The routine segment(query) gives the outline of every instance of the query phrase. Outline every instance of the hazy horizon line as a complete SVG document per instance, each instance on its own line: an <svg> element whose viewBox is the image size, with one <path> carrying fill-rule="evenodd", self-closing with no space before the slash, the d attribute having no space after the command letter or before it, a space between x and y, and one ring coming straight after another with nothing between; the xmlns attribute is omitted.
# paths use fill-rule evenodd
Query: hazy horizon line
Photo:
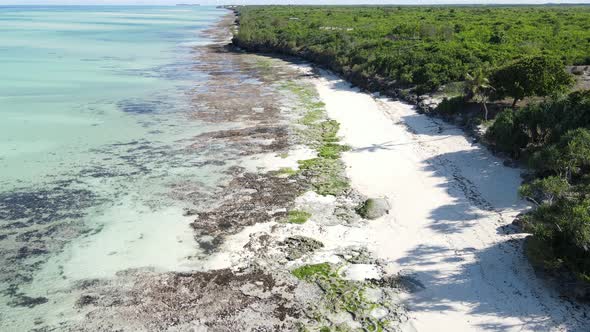
<svg viewBox="0 0 590 332"><path fill-rule="evenodd" d="M500 5L521 6L565 5L590 5L590 2L531 2L525 3L516 1L514 2L449 2L405 3L371 3L367 2L357 3L295 3L288 4L276 3L262 3L242 4L234 3L214 4L190 3L182 2L166 4L130 3L95 3L89 4L57 3L16 3L0 4L0 7L4 7L9 6L13 7L20 6L24 7L29 6L143 6L166 7L176 7L180 5L199 6L206 6L210 7L219 6L239 6L256 5L260 6L264 5L283 6L443 6L447 5L460 6L496 6Z"/></svg>

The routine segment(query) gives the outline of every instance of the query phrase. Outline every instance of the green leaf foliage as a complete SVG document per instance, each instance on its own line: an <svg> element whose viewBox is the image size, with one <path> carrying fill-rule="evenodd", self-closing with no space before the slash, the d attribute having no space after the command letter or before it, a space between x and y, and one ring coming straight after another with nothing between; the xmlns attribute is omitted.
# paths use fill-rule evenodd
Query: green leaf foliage
<svg viewBox="0 0 590 332"><path fill-rule="evenodd" d="M572 75L566 72L563 62L555 57L539 56L522 58L498 70L492 75L491 84L495 87L497 96L502 97L509 96L514 98L514 103L526 97L535 96L553 96L567 92L574 82Z"/></svg>
<svg viewBox="0 0 590 332"><path fill-rule="evenodd" d="M532 225L534 234L538 245L536 256L546 267L557 269L564 267L574 272L581 280L590 281L590 200L573 200L563 199L553 204L544 204L534 211L530 217L534 221Z"/></svg>
<svg viewBox="0 0 590 332"><path fill-rule="evenodd" d="M505 110L498 115L495 121L486 134L488 140L492 142L498 150L518 156L523 149L528 149L532 153L540 149L548 150L536 154L546 154L547 156L541 158L543 162L556 159L548 155L555 153L559 154L559 151L551 151L551 145L558 142L568 131L578 128L590 128L590 91L578 91L570 94L564 98L536 104L532 104L518 110ZM554 168L555 165L538 166L544 168Z"/></svg>
<svg viewBox="0 0 590 332"><path fill-rule="evenodd" d="M536 172L537 178L521 186L519 193L539 205L537 209L527 216L527 230L532 230L533 237L527 246L527 253L531 260L549 269L561 271L565 270L573 272L580 280L590 283L590 91L573 92L565 98L531 105L515 111L507 109L498 116L487 135L497 148L517 156L523 152L528 157L531 168Z"/></svg>
<svg viewBox="0 0 590 332"><path fill-rule="evenodd" d="M480 69L488 70L508 65L525 55L536 56L546 56L559 60L563 64L590 64L590 8L585 6L460 7L426 6L383 7L337 6L247 6L238 8L240 28L234 39L237 45L250 50L274 52L300 56L328 67L344 75L354 82L374 82L380 89L385 82L400 87L416 87L421 92L432 91L449 82L462 81L467 73L474 73ZM533 88L536 94L547 91L547 84L543 89ZM535 62L528 61L526 67L539 65Z"/></svg>

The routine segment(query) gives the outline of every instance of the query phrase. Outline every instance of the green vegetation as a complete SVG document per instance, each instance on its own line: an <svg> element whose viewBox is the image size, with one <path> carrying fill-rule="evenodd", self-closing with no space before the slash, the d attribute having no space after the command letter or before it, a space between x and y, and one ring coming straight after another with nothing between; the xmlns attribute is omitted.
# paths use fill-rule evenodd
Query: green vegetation
<svg viewBox="0 0 590 332"><path fill-rule="evenodd" d="M499 115L487 134L488 138L498 149L526 159L532 169L536 172L537 178L519 188L521 195L536 203L538 207L524 219L535 237L529 242L527 252L533 261L557 272L566 269L573 272L581 280L590 282L590 110L590 91L576 91L565 97L530 105L518 110L506 110Z"/></svg>
<svg viewBox="0 0 590 332"><path fill-rule="evenodd" d="M305 211L295 210L290 210L287 215L288 219L286 220L290 223L297 224L302 224L306 222L311 216L311 214Z"/></svg>
<svg viewBox="0 0 590 332"><path fill-rule="evenodd" d="M239 13L240 29L234 40L236 44L250 50L279 52L296 55L327 66L331 69L344 75L355 83L379 88L402 87L416 87L419 93L433 91L445 84L464 80L467 74L473 75L478 71L505 66L523 57L548 56L563 64L590 64L590 6L468 7L393 7L321 7L299 6L248 6L238 8Z"/></svg>
<svg viewBox="0 0 590 332"><path fill-rule="evenodd" d="M403 7L346 7L262 6L258 7L238 7L240 28L234 39L235 44L249 50L276 52L299 56L332 69L353 83L374 91L388 92L409 100L416 94L434 93L445 98L435 111L444 115L453 115L472 106L482 108L480 119L468 119L467 123L474 124L488 119L488 106L493 106L495 119L490 120L485 141L497 151L503 152L530 165L536 177L521 187L520 194L537 204L538 208L525 217L527 228L534 234L526 250L533 261L540 262L547 268L573 271L581 280L590 282L590 91L571 91L575 79L566 70L566 65L590 65L590 6L541 6L495 7L473 6ZM347 149L337 143L337 124L325 120L320 106L312 108L313 94L303 90L298 92L310 107L302 122L319 152L317 158L299 162L301 170L313 174L313 187L320 194L336 194L345 190L348 184L342 176L343 167L338 156ZM505 98L510 98L511 108L505 109ZM582 76L585 71L578 68L574 73Z"/></svg>
<svg viewBox="0 0 590 332"><path fill-rule="evenodd" d="M299 161L300 170L307 172L312 175L312 185L317 193L321 195L339 195L349 188L349 184L348 182L342 173L344 167L342 163L339 159L327 158L320 158L322 157Z"/></svg>
<svg viewBox="0 0 590 332"><path fill-rule="evenodd" d="M318 157L307 160L299 161L300 170L309 172L313 177L312 184L316 192L322 195L338 195L348 189L349 184L343 174L344 166L340 158L341 152L349 150L349 147L340 144L337 135L339 128L339 123L333 120L328 120L312 124L308 126L311 130L319 133Z"/></svg>
<svg viewBox="0 0 590 332"><path fill-rule="evenodd" d="M300 133L306 144L310 145L318 151L317 157L312 159L298 161L299 165L299 170L307 174L311 180L311 184L315 192L321 195L338 195L343 193L349 186L348 180L344 177L344 166L340 158L341 152L349 150L349 147L339 144L339 139L337 135L339 128L339 122L332 120L327 120L325 114L325 104L317 101L317 97L314 88L303 84L299 84L293 81L289 81L282 84L280 87L295 95L301 107L306 110L300 122L306 128Z"/></svg>
<svg viewBox="0 0 590 332"><path fill-rule="evenodd" d="M556 150L562 148L569 143L563 141L560 145L556 145L568 131L580 128L590 128L590 91L577 91L571 93L567 96L540 103L534 103L518 110L507 109L500 113L487 133L487 137L495 146L499 150L509 153L516 158L524 152L534 155L532 167L550 171L557 165L543 164L547 161L557 161L555 157L549 156L555 154Z"/></svg>
<svg viewBox="0 0 590 332"><path fill-rule="evenodd" d="M291 272L296 277L301 280L312 282L321 277L328 278L332 272L329 263L322 263L318 264L310 265L305 265L296 269Z"/></svg>
<svg viewBox="0 0 590 332"><path fill-rule="evenodd" d="M490 84L490 82L483 70L480 68L475 71L474 75L466 74L465 91L465 95L466 99L470 99L475 101L481 104L484 111L484 120L488 121L488 112L487 103L490 96L495 90Z"/></svg>
<svg viewBox="0 0 590 332"><path fill-rule="evenodd" d="M321 303L317 304L317 307L311 310L311 315L316 321L320 327L320 331L350 331L350 329L345 323L333 326L325 319L326 315L342 312L347 312L351 314L354 320L360 323L363 331L382 331L390 323L384 319L377 319L371 316L371 311L382 306L379 304L371 301L366 298L364 294L366 290L370 286L360 282L351 281L343 279L335 269L328 263L319 263L321 264L306 265L293 270L292 274L299 279L304 281L317 283L324 292Z"/></svg>
<svg viewBox="0 0 590 332"><path fill-rule="evenodd" d="M280 168L277 172L278 175L284 175L289 176L297 174L297 171L289 167L282 167L284 168Z"/></svg>
<svg viewBox="0 0 590 332"><path fill-rule="evenodd" d="M574 82L572 76L565 71L562 61L554 58L543 56L538 56L534 57L526 57L497 70L492 76L491 82L495 89L496 98L501 98L507 96L514 98L512 105L513 108L518 101L526 97L535 96L555 96L567 92Z"/></svg>

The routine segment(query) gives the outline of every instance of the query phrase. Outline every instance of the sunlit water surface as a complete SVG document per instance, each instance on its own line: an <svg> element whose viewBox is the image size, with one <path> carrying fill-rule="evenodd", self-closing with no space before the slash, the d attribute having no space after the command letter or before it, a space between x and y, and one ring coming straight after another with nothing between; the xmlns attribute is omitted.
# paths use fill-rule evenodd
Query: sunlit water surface
<svg viewBox="0 0 590 332"><path fill-rule="evenodd" d="M194 263L192 258L198 251L189 226L190 219L181 215L191 202L175 197L186 195L183 187L198 186L204 190L215 187L222 171L212 166L203 166L199 153L187 151L188 139L213 127L190 118L190 89L196 83L205 81L207 76L194 70L193 47L209 42L200 33L226 12L211 7L0 7L0 246L3 253L0 281L0 330L21 331L46 323L56 323L72 314L65 290L78 280L112 277L119 270L146 266L165 271L191 269Z"/></svg>

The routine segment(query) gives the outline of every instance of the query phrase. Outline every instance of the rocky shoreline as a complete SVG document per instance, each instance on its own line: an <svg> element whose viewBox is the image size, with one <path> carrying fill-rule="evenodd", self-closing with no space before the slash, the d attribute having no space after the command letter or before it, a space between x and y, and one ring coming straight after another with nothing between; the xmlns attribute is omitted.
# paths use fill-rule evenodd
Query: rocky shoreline
<svg viewBox="0 0 590 332"><path fill-rule="evenodd" d="M80 294L76 306L84 318L69 325L67 329L88 331L135 330L165 330L169 331L200 330L230 331L241 330L271 331L282 330L316 331L337 330L395 331L408 321L398 296L404 278L386 273L383 261L371 257L369 250L356 237L368 221L357 214L359 206L366 215L376 216L387 212L382 205L367 200L348 185L339 153L348 148L338 142L338 124L328 119L310 79L313 75L310 69L279 60L241 52L227 45L228 32L233 28L233 15L228 15L214 28L206 32L217 42L194 51L201 71L208 73L207 89L193 94L195 119L212 123L231 124L230 128L195 136L190 149L219 146L220 162L227 165L231 180L216 190L208 210L187 210L186 215L196 218L191 225L202 252L200 271L159 273L149 269L137 269L120 272L114 280L90 280L80 283L75 291Z"/></svg>
<svg viewBox="0 0 590 332"><path fill-rule="evenodd" d="M207 89L193 91L194 119L229 127L195 136L189 148L199 150L206 147L218 157L214 162L229 166L226 172L231 178L206 197L205 209L187 210L185 214L194 218L191 226L202 252L198 269L190 272L159 272L148 269L123 270L113 280L89 280L79 284L75 291L80 294L76 306L83 319L68 325L69 330L94 331L129 330L308 331L414 331L414 315L430 315L419 305L408 312L405 302L415 294L435 294L435 303L427 302L424 306L439 305L447 290L437 287L438 272L428 270L433 265L447 270L458 280L467 277L463 268L488 264L510 269L522 261L518 247L519 235L503 234L492 236L489 227L500 227L515 211L496 211L478 190L483 190L466 177L454 157L437 157L427 164L441 175L453 177L448 187L474 215L456 216L441 210L441 218L479 218L486 229L464 227L468 235L428 234L441 245L424 254L422 243L410 257L389 250L401 250L391 240L397 226L392 224L390 200L377 196L369 198L354 189L341 154L352 149L356 154L365 150L343 144L339 138L340 123L328 118L325 105L320 98L318 73L307 65L245 52L228 45L229 32L234 28L234 17L230 14L208 32L216 43L195 50L199 70L208 73ZM496 275L488 277L485 266L481 275L469 276L469 281L487 289L479 280L484 278L499 294L523 292L534 298L555 301L534 289L520 286L521 278L535 285L528 272L502 272L511 279L509 285ZM414 139L423 134L414 130L433 131L422 122L413 123L409 120L398 127ZM420 227L441 228L440 224L426 226L431 217L422 218L425 222L415 223L407 217L396 222L425 233ZM481 299L477 292L459 301L486 308L496 297ZM460 310L450 312L465 326L474 327L469 314ZM417 140L417 156L438 148ZM494 319L498 309L494 307L482 320ZM366 148L370 152L391 149L385 145ZM418 323L428 326L438 321L420 319ZM398 265L405 259L413 269L404 269ZM501 237L510 237L507 243L493 244ZM447 130L437 121L428 121L440 126L438 134ZM460 135L455 138L457 146L465 145ZM387 175L386 166L382 165L377 172ZM435 252L443 259L425 257ZM480 252L493 254L475 259ZM444 308L439 313L444 319L448 317ZM183 198L204 200L200 195ZM392 187L398 183L382 179ZM395 237L401 244L409 239ZM443 249L446 243L457 249ZM389 154L380 157L399 158ZM439 181L425 176L426 181Z"/></svg>

